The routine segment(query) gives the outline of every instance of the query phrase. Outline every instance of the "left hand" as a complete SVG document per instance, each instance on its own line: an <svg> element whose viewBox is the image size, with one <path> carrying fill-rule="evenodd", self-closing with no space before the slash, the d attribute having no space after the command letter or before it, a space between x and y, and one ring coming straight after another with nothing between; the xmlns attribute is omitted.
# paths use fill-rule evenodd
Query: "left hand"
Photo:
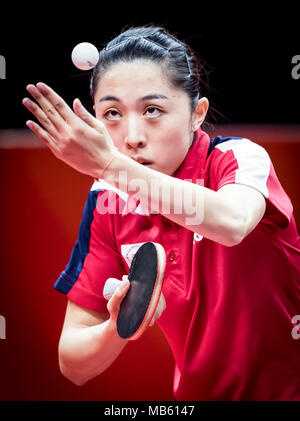
<svg viewBox="0 0 300 421"><path fill-rule="evenodd" d="M78 171L96 178L100 178L101 174L106 167L113 159L117 150L114 146L111 138L105 126L102 122L91 115L82 105L78 98L73 101L73 110L69 107L61 97L49 87L43 83L39 83L35 86L31 84L27 86L27 90L35 99L38 102L39 106L28 98L23 98L23 105L36 117L43 127L30 120L25 123L49 148L55 156Z"/></svg>

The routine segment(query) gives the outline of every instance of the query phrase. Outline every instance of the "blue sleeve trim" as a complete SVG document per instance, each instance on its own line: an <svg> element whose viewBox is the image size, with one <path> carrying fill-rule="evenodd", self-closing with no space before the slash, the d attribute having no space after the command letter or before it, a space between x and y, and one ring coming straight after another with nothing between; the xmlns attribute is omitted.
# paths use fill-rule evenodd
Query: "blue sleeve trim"
<svg viewBox="0 0 300 421"><path fill-rule="evenodd" d="M216 138L212 139L210 139L210 144L207 156L208 159L208 157L215 147L219 144L233 139L243 139L240 137L235 137L233 136L229 137L225 137L217 136Z"/></svg>
<svg viewBox="0 0 300 421"><path fill-rule="evenodd" d="M64 294L67 294L70 290L74 284L74 280L70 278L66 272L64 271L63 271L60 276L55 283L54 286L55 289Z"/></svg>
<svg viewBox="0 0 300 421"><path fill-rule="evenodd" d="M90 191L84 207L83 214L79 229L78 238L71 253L69 262L64 270L54 284L54 288L66 295L71 289L77 280L80 274L86 257L89 251L90 239L90 227L93 220L93 214L96 206L98 193L103 190L98 189Z"/></svg>

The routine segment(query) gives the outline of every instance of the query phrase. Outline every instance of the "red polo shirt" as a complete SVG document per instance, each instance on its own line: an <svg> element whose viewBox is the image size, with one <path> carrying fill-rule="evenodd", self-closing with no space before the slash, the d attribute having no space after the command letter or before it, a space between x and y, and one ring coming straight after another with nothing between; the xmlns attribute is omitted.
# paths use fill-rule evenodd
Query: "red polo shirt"
<svg viewBox="0 0 300 421"><path fill-rule="evenodd" d="M85 206L78 236L69 263L55 284L55 288L67 295L69 299L82 306L100 313L107 313L107 302L102 295L104 283L109 276L121 279L123 274L127 273L133 256L139 246L144 242L151 241L162 244L166 250L167 260L163 289L167 308L157 322L164 333L172 350L176 365L174 377L174 394L178 400L300 400L300 340L294 339L292 318L300 313L300 240L292 213L293 209L290 201L279 182L267 152L262 147L247 139L218 137L210 140L206 133L199 131L196 140L182 163L173 176L182 179L202 182L205 187L216 191L225 184L238 183L253 187L263 194L267 202L266 213L258 225L239 245L228 247L202 237L172 222L160 214L145 214L142 209L128 201L128 196L102 181L94 183ZM109 206L112 212L105 211Z"/></svg>

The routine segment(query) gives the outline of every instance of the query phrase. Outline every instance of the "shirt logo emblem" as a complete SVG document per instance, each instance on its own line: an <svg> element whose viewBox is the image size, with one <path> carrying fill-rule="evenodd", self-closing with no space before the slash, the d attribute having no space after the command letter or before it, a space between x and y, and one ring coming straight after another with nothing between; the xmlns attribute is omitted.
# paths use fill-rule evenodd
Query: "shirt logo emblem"
<svg viewBox="0 0 300 421"><path fill-rule="evenodd" d="M194 245L195 243L196 242L200 242L203 238L203 236L196 233L194 233L193 242Z"/></svg>
<svg viewBox="0 0 300 421"><path fill-rule="evenodd" d="M142 243L137 243L121 245L121 253L126 262L129 268L130 266L134 256L137 251L145 242L140 242Z"/></svg>

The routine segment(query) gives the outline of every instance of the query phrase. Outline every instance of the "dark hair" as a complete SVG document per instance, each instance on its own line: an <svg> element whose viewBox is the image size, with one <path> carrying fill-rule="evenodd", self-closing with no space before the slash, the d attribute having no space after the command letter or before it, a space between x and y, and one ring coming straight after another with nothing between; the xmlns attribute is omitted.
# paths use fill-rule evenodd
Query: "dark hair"
<svg viewBox="0 0 300 421"><path fill-rule="evenodd" d="M171 34L165 29L161 27L151 26L144 26L131 28L123 32L108 43L100 52L98 62L93 71L91 79L90 88L92 98L94 97L97 87L99 79L109 67L118 62L126 62L138 59L148 59L161 65L163 68L171 84L175 87L181 89L187 93L190 99L192 112L195 108L200 95L200 77L202 65L191 48Z"/></svg>

